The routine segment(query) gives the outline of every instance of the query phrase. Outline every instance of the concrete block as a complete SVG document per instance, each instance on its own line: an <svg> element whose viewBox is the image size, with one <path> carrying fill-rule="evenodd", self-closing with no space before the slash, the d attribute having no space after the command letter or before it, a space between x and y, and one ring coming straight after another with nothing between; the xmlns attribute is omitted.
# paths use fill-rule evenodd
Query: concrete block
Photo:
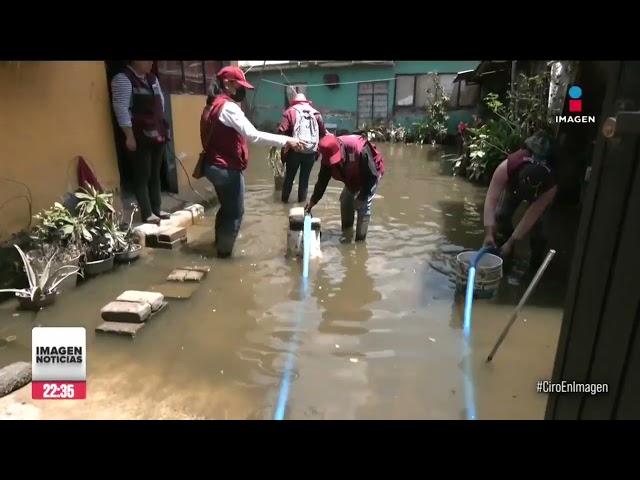
<svg viewBox="0 0 640 480"><path fill-rule="evenodd" d="M167 281L190 282L199 282L206 276L206 272L198 271L194 270L180 269L176 269L167 277Z"/></svg>
<svg viewBox="0 0 640 480"><path fill-rule="evenodd" d="M206 266L188 266L184 267L181 267L181 269L186 270L201 272L205 274L206 277L206 274L211 271L210 267Z"/></svg>
<svg viewBox="0 0 640 480"><path fill-rule="evenodd" d="M96 332L103 333L109 333L119 335L127 336L131 338L135 337L138 332L145 326L152 317L154 317L168 306L168 302L163 302L160 308L155 312L151 313L146 322L138 323L118 322L106 321L102 323L96 328ZM149 308L148 304L144 304L148 308Z"/></svg>
<svg viewBox="0 0 640 480"><path fill-rule="evenodd" d="M158 234L158 242L165 242L170 243L174 241L182 238L187 236L187 232L185 228L177 227L174 227L162 230Z"/></svg>
<svg viewBox="0 0 640 480"><path fill-rule="evenodd" d="M161 293L155 292L130 290L122 293L116 300L123 302L146 303L150 304L151 312L155 312L160 309L164 301L164 297Z"/></svg>
<svg viewBox="0 0 640 480"><path fill-rule="evenodd" d="M121 301L113 301L106 305L101 310L101 318L107 322L134 323L141 323L146 321L151 314L151 306L147 303L140 303Z"/></svg>
<svg viewBox="0 0 640 480"><path fill-rule="evenodd" d="M127 336L133 339L139 331L147 324L145 323L132 323L110 322L104 322L97 327L96 328L96 332L101 333L109 333L118 335Z"/></svg>
<svg viewBox="0 0 640 480"><path fill-rule="evenodd" d="M149 248L167 249L172 250L178 248L182 242L180 238L171 242L160 241L156 235L150 235L146 237L145 246Z"/></svg>
<svg viewBox="0 0 640 480"><path fill-rule="evenodd" d="M32 381L32 373L31 364L27 362L17 362L0 369L0 398L1 398L23 387Z"/></svg>
<svg viewBox="0 0 640 480"><path fill-rule="evenodd" d="M190 298L200 287L200 284L196 282L180 283L174 281L152 286L151 285L150 290L156 291L162 294L164 298L185 300Z"/></svg>
<svg viewBox="0 0 640 480"><path fill-rule="evenodd" d="M173 212L171 219L176 226L181 226L185 227L192 224L194 219L191 211L184 210L180 210L174 213Z"/></svg>
<svg viewBox="0 0 640 480"><path fill-rule="evenodd" d="M295 207L290 209L289 214L289 218L290 222L303 222L304 220L305 212L303 207Z"/></svg>
<svg viewBox="0 0 640 480"><path fill-rule="evenodd" d="M194 219L204 215L204 208L202 205L198 204L194 204L187 207L184 209L187 210L191 212L193 216Z"/></svg>

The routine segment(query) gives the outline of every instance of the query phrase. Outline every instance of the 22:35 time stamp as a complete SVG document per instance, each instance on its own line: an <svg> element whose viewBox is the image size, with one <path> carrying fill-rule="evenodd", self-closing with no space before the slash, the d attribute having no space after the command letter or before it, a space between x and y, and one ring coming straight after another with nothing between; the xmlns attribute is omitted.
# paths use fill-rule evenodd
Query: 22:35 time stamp
<svg viewBox="0 0 640 480"><path fill-rule="evenodd" d="M86 399L86 382L43 381L32 382L32 399L43 400L69 400Z"/></svg>

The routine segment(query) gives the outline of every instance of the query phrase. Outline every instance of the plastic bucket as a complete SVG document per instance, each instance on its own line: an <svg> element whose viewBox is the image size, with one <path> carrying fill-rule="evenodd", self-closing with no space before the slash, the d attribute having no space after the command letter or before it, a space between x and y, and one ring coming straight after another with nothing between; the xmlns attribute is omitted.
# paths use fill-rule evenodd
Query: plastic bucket
<svg viewBox="0 0 640 480"><path fill-rule="evenodd" d="M474 286L474 297L484 299L491 298L496 294L503 276L503 260L496 255L485 253L477 264ZM456 282L456 291L462 293L466 291L468 273L471 262L478 252L475 251L467 251L457 255L455 264Z"/></svg>

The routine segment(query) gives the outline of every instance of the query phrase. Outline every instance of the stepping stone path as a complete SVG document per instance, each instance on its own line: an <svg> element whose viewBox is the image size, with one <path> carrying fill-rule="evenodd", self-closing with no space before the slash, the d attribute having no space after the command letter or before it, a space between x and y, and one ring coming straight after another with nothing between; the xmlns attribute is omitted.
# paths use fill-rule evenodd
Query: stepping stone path
<svg viewBox="0 0 640 480"><path fill-rule="evenodd" d="M111 333L125 335L133 337L146 325L148 320L164 309L168 304L164 300L164 296L158 292L128 290L121 294L116 300L109 303L101 309L101 316L104 322L97 327L96 331L102 333Z"/></svg>
<svg viewBox="0 0 640 480"><path fill-rule="evenodd" d="M200 287L200 283L211 269L207 267L189 266L173 270L168 276L165 283L150 287L150 291L139 291L133 290L125 291L113 301L104 306L101 310L101 317L105 321L96 328L96 332L124 335L133 338L147 323L153 316L163 310L168 304L164 298L181 299L188 299Z"/></svg>

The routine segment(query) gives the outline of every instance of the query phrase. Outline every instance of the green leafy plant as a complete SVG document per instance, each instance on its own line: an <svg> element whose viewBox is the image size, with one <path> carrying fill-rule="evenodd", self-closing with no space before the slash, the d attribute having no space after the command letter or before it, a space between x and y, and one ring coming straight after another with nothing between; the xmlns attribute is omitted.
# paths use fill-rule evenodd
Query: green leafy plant
<svg viewBox="0 0 640 480"><path fill-rule="evenodd" d="M83 246L86 242L91 242L93 237L89 227L82 216L74 217L69 210L57 201L51 209L46 209L37 214L35 217L38 222L31 231L31 238L36 242L36 248L40 248L45 245L49 245L61 248L70 257L74 257L81 253Z"/></svg>
<svg viewBox="0 0 640 480"><path fill-rule="evenodd" d="M434 145L443 141L447 135L449 115L448 116L449 97L446 92L440 81L440 76L436 73L429 73L431 86L427 90L427 99L425 103L426 113L424 120L413 124L418 143L429 143Z"/></svg>
<svg viewBox="0 0 640 480"><path fill-rule="evenodd" d="M40 298L55 292L58 286L68 277L72 275L81 275L80 270L78 266L65 266L55 267L55 255L51 255L48 259L44 267L40 272L33 262L18 245L14 245L21 257L29 284L29 288L19 289L6 289L0 290L0 293L14 293L18 296L31 298L32 301Z"/></svg>
<svg viewBox="0 0 640 480"><path fill-rule="evenodd" d="M134 216L138 209L136 204L134 207L130 215L126 230L121 229L121 223L122 214L117 214L106 222L107 236L112 242L114 253L121 253L129 251L135 244L133 237L133 230L132 228Z"/></svg>
<svg viewBox="0 0 640 480"><path fill-rule="evenodd" d="M524 140L536 130L549 127L547 92L549 81L548 74L529 77L521 74L515 88L508 93L504 102L495 94L488 94L484 100L493 117L483 125L476 128L467 128L469 136L466 142L469 149L469 162L464 171L460 171L463 165L462 161L458 162L453 174L463 174L472 180L489 179L497 166L510 154L522 147Z"/></svg>

